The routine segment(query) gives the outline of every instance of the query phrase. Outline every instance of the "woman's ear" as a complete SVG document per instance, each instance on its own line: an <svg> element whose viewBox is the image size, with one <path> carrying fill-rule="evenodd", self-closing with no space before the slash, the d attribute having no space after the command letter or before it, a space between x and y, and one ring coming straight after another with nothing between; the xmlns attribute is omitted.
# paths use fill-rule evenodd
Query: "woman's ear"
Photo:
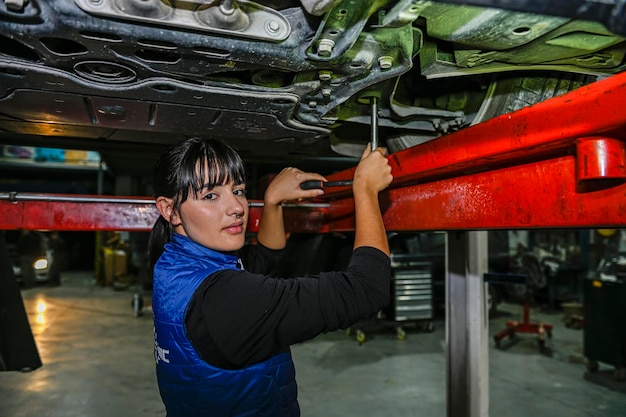
<svg viewBox="0 0 626 417"><path fill-rule="evenodd" d="M162 217L168 222L173 224L177 216L174 211L173 204L173 199L161 196L156 198L156 206Z"/></svg>

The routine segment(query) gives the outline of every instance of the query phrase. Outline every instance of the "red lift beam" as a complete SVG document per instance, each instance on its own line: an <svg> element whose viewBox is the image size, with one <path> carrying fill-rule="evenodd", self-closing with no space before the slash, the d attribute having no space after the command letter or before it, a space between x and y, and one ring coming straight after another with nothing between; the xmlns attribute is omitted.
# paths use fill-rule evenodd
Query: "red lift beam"
<svg viewBox="0 0 626 417"><path fill-rule="evenodd" d="M389 190L381 194L387 230L444 230L615 227L626 225L626 73L622 73L563 95L391 155L390 159L394 180ZM92 196L66 196L42 195L7 195L0 195L0 206L4 214L0 220L0 229L20 228L70 230L149 230L157 216L152 200L132 198L103 198ZM325 232L353 230L353 202L348 188L329 189L322 203L286 206L286 228L293 232ZM252 202L249 231L256 232L262 203ZM330 180L351 179L354 169L328 176Z"/></svg>

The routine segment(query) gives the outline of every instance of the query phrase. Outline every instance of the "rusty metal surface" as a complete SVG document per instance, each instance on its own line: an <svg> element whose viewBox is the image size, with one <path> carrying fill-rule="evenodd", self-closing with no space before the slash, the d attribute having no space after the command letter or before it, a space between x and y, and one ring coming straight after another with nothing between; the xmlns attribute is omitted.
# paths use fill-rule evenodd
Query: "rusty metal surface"
<svg viewBox="0 0 626 417"><path fill-rule="evenodd" d="M390 206L385 213L385 225L390 230L459 230L502 229L617 227L626 224L626 184L581 193L577 191L575 160L570 156L560 158L517 166L494 171L453 178L442 181L400 188L390 191Z"/></svg>
<svg viewBox="0 0 626 417"><path fill-rule="evenodd" d="M0 197L0 210L3 214L0 218L0 229L7 230L20 228L43 230L101 231L112 230L145 231L151 229L158 215L153 199L146 198L134 197L108 197L77 195L67 195L25 194Z"/></svg>
<svg viewBox="0 0 626 417"><path fill-rule="evenodd" d="M21 228L37 230L106 231L150 231L158 216L158 212L151 197L118 197L114 196L11 193L0 193L0 230L11 230ZM316 232L328 232L328 202L303 202L299 204L284 204L286 230L291 231ZM254 233L258 228L263 206L263 201L249 201L250 211L248 226L248 231Z"/></svg>

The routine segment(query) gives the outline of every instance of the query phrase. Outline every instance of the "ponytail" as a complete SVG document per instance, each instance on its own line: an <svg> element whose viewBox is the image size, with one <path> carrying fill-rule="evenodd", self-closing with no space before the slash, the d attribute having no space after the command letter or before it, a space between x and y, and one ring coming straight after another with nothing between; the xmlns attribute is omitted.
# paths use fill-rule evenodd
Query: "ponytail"
<svg viewBox="0 0 626 417"><path fill-rule="evenodd" d="M150 265L150 269L152 272L157 261L163 252L165 244L170 241L171 235L170 224L161 216L159 216L152 229L149 240L148 255Z"/></svg>

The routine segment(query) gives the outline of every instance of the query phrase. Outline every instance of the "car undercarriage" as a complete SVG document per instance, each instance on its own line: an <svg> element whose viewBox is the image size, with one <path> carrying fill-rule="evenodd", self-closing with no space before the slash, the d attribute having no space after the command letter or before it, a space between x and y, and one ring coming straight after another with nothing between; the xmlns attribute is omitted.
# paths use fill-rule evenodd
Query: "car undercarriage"
<svg viewBox="0 0 626 417"><path fill-rule="evenodd" d="M190 136L216 136L231 142L247 160L272 160L282 162L358 156L369 138L373 111L382 141L392 152L419 144L623 71L626 44L616 12L623 2L603 2L605 13L586 13L594 19L538 13L532 2L503 2L518 5L517 10L488 7L486 0L477 5L417 0L344 0L196 1L156 0L6 0L0 4L0 144L99 150L110 168L118 174L146 175L156 153L165 145ZM613 20L599 18L612 11ZM544 6L560 2L545 1Z"/></svg>

